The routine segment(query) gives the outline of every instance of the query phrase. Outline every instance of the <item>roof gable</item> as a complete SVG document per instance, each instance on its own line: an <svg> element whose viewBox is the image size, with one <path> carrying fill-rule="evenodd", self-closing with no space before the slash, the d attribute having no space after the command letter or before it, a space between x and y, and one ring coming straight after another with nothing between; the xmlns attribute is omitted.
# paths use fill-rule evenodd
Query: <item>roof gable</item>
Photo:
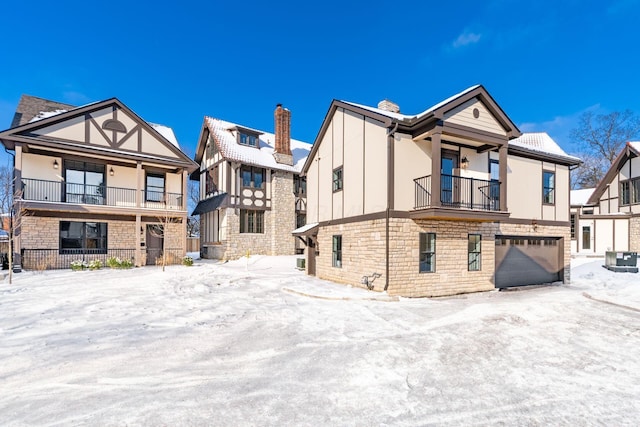
<svg viewBox="0 0 640 427"><path fill-rule="evenodd" d="M293 158L293 166L276 162L273 155L275 142L275 135L271 133L211 117L205 117L196 152L195 162L202 163L207 142L211 139L216 145L223 158L229 160L251 165L294 172L299 172L311 149L311 144L294 139L290 139L290 147ZM238 143L236 132L249 130L259 137L258 147L248 146Z"/></svg>
<svg viewBox="0 0 640 427"><path fill-rule="evenodd" d="M625 164L627 160L640 156L640 144L633 142L628 142L614 161L603 178L602 178L593 192L587 203L590 204L597 204L607 187L612 181L615 176L622 168Z"/></svg>
<svg viewBox="0 0 640 427"><path fill-rule="evenodd" d="M192 170L198 166L180 150L172 130L164 126L147 123L117 99L113 98L108 100L91 104L66 111L54 111L38 115L30 122L0 133L0 139L9 149L13 149L16 143L30 144L62 149L78 149L94 151L109 155L121 155L141 157L181 164Z"/></svg>
<svg viewBox="0 0 640 427"><path fill-rule="evenodd" d="M402 131L412 132L426 124L430 125L439 121L447 121L465 125L469 116L474 116L474 109L478 109L483 123L480 129L489 131L510 139L521 135L520 131L482 85L474 85L430 107L419 114L411 115L392 112L346 101L333 100L325 117L314 142L312 150L303 168L303 172L306 172L330 123L337 109L341 108L381 122L384 127L391 128L396 124L400 125ZM479 127L475 123L472 127Z"/></svg>

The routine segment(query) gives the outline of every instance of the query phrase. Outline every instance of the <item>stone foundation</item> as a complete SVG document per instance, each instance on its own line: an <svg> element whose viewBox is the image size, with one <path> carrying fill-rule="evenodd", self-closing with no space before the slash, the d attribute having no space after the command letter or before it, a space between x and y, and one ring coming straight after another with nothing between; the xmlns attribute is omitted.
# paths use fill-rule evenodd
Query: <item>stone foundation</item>
<svg viewBox="0 0 640 427"><path fill-rule="evenodd" d="M564 283L570 283L570 228L558 226L540 226L478 222L426 220L391 218L389 225L389 276L387 292L392 295L411 297L426 297L452 295L473 292L495 290L494 278L495 270L495 235L511 235L541 237L557 237L562 239L564 258ZM375 272L382 275L373 282L374 290L383 291L386 283L386 219L374 220L320 227L317 238L316 277L365 288L361 281L363 276L372 276ZM435 272L419 272L419 233L436 232ZM468 234L481 234L481 271L468 271ZM333 267L332 239L334 235L342 235L342 267Z"/></svg>
<svg viewBox="0 0 640 427"><path fill-rule="evenodd" d="M640 252L640 216L634 216L629 219L629 251Z"/></svg>
<svg viewBox="0 0 640 427"><path fill-rule="evenodd" d="M55 217L44 217L25 215L21 217L20 249L28 250L45 250L38 255L39 263L43 265L43 269L48 268L60 268L60 261L63 264L82 257L82 255L59 254L60 244L60 221L87 222L100 222L107 223L107 256L112 255L122 257L135 257L136 241L136 233L141 233L141 241L144 242L146 225L153 222L141 222L142 231L137 229L135 220L128 221L118 220L107 220L96 217L79 218ZM166 227L165 235L166 241L165 247L173 254L180 251L181 257L185 255L183 223L168 223ZM144 247L140 255L144 258L134 263L138 265L145 265L145 253Z"/></svg>
<svg viewBox="0 0 640 427"><path fill-rule="evenodd" d="M227 260L236 259L248 255L295 255L295 238L290 234L296 227L295 199L293 185L293 177L292 173L280 171L273 171L271 175L271 210L264 210L264 233L240 233L240 210L235 208L224 208L224 224L221 224L220 235L226 237L219 242L202 244L203 249L203 257Z"/></svg>

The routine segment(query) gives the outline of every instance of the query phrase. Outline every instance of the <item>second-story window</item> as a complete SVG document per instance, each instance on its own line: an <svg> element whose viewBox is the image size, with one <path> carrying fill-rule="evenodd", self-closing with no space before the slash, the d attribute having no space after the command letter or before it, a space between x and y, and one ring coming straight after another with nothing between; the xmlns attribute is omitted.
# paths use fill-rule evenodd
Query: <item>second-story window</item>
<svg viewBox="0 0 640 427"><path fill-rule="evenodd" d="M162 174L147 173L146 178L146 201L157 202L164 202L165 182L165 176Z"/></svg>
<svg viewBox="0 0 640 427"><path fill-rule="evenodd" d="M550 171L543 171L543 204L555 204L555 173Z"/></svg>
<svg viewBox="0 0 640 427"><path fill-rule="evenodd" d="M294 175L294 194L295 194L299 196L305 196L306 194L306 177L302 177L298 175Z"/></svg>
<svg viewBox="0 0 640 427"><path fill-rule="evenodd" d="M72 160L65 160L65 179L66 183L65 190L67 203L105 204L105 188L104 184L105 176L105 165Z"/></svg>
<svg viewBox="0 0 640 427"><path fill-rule="evenodd" d="M259 188L262 189L265 187L265 175L266 173L264 168L259 168L248 166L242 166L241 171L242 186L245 187Z"/></svg>
<svg viewBox="0 0 640 427"><path fill-rule="evenodd" d="M257 147L258 145L258 136L244 133L240 133L239 136L239 142L240 144L249 146L253 147Z"/></svg>
<svg viewBox="0 0 640 427"><path fill-rule="evenodd" d="M640 178L636 178L620 182L620 204L623 205L637 204L640 203Z"/></svg>
<svg viewBox="0 0 640 427"><path fill-rule="evenodd" d="M333 170L333 192L341 191L343 188L343 167L341 166Z"/></svg>
<svg viewBox="0 0 640 427"><path fill-rule="evenodd" d="M212 194L218 191L218 166L213 167L215 168L210 169L206 172L206 176L205 191L207 195Z"/></svg>

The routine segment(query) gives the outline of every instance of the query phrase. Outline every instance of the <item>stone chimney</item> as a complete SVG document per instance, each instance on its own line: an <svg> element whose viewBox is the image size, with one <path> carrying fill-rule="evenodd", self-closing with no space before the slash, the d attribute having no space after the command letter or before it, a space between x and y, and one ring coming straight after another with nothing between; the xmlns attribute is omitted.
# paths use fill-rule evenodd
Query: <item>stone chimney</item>
<svg viewBox="0 0 640 427"><path fill-rule="evenodd" d="M275 124L275 146L273 155L277 163L286 164L292 166L293 164L293 159L290 146L290 118L291 114L290 111L282 107L282 104L278 104L274 112Z"/></svg>
<svg viewBox="0 0 640 427"><path fill-rule="evenodd" d="M400 109L399 105L387 99L384 99L378 103L378 109L395 113L399 113Z"/></svg>

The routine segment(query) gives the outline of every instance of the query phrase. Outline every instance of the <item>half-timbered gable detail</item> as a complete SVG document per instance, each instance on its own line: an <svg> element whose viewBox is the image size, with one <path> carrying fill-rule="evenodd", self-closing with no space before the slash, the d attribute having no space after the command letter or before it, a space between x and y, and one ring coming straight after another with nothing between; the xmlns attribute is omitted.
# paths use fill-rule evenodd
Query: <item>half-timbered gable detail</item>
<svg viewBox="0 0 640 427"><path fill-rule="evenodd" d="M201 131L195 159L200 165L199 171L190 177L200 181L200 202L193 213L201 216L201 252L204 257L228 259L240 257L247 253L274 254L288 254L302 249L302 245L290 236L290 232L300 221L304 221L306 210L304 178L298 176L311 145L290 138L290 112L279 105L274 113L275 123L275 134L206 116Z"/></svg>
<svg viewBox="0 0 640 427"><path fill-rule="evenodd" d="M58 255L90 256L93 249L81 245L80 240L61 237L69 230L83 229L79 224L104 224L98 227L105 235L98 250L102 256L117 252L141 265L156 259L160 251L158 233L146 233L148 226L155 230L159 217L171 218L172 225L167 225L166 239L170 240L177 259L185 250L187 202L185 197L188 174L198 166L182 152L170 127L146 122L116 98L77 107L23 95L14 118L15 126L0 133L0 139L6 148L15 152L16 200L25 223L34 222L34 228L23 226L18 241L24 254L24 266L31 269L37 257L50 258L51 267L67 266L70 256L61 260ZM39 238L44 234L35 225L37 217L51 218L53 229L47 229L48 239ZM169 237L169 228L176 234ZM121 240L125 235L132 241ZM130 229L127 233L115 232Z"/></svg>
<svg viewBox="0 0 640 427"><path fill-rule="evenodd" d="M335 281L369 285L368 278L380 274L373 288L408 296L445 295L511 286L569 279L569 172L580 160L567 154L545 133L523 135L483 86L473 86L417 114L403 114L398 105L386 100L373 107L351 102L333 100L302 171L308 182L307 205L307 225L293 232L315 249L307 252L307 272Z"/></svg>
<svg viewBox="0 0 640 427"><path fill-rule="evenodd" d="M573 228L572 239L572 249L574 253L587 255L594 254L602 255L607 251L640 251L640 142L627 142L618 155L605 175L596 188L588 190L575 190L571 192L572 203L571 210Z"/></svg>

